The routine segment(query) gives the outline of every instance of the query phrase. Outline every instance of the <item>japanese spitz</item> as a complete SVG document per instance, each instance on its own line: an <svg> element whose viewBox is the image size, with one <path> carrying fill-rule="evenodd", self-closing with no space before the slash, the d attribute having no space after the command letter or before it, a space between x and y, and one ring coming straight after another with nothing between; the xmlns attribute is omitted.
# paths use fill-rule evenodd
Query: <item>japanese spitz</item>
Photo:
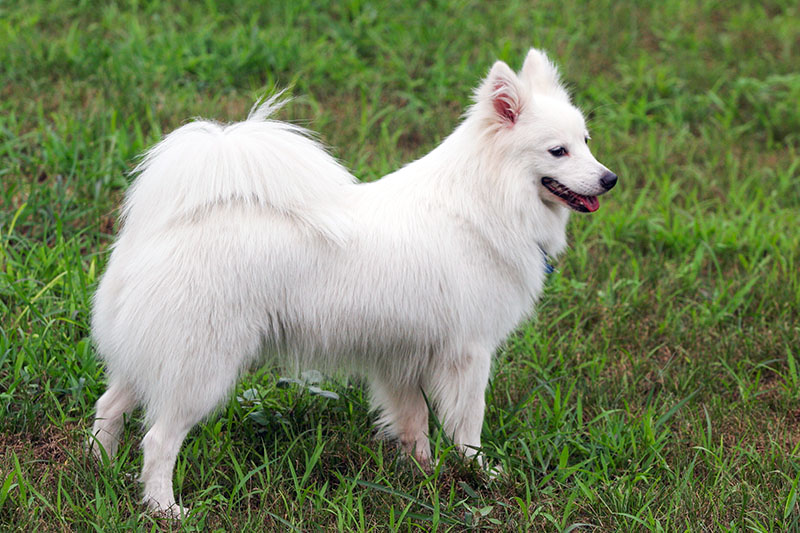
<svg viewBox="0 0 800 533"><path fill-rule="evenodd" d="M289 366L365 375L378 426L424 465L430 461L428 401L448 434L468 457L479 451L486 389L493 353L514 329L530 315L544 284L548 257L557 256L566 246L565 228L570 211L593 212L599 208L598 197L613 187L618 177L595 159L587 144L589 136L582 113L572 105L555 67L543 52L531 49L519 74L498 60L475 92L474 101L461 125L428 155L377 181L361 184L302 129L270 118L281 102L275 97L254 110L246 121L228 125L199 120L180 127L147 153L126 196L118 236L94 299L92 328L97 350L107 366L108 389L97 402L92 443L94 454L113 456L119 444L124 414L142 405L148 430L142 441L144 499L151 507L179 513L172 487L173 467L187 432L229 397L239 375L260 360L278 359Z"/></svg>

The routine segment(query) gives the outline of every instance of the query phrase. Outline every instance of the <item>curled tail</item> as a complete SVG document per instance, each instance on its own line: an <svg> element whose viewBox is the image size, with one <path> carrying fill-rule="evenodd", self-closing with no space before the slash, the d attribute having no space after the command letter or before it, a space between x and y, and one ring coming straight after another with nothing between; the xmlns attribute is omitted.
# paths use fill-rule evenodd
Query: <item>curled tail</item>
<svg viewBox="0 0 800 533"><path fill-rule="evenodd" d="M339 243L346 238L341 227L342 209L357 180L328 154L303 128L268 118L284 104L279 94L252 110L247 120L227 125L201 120L189 123L172 132L146 153L142 161L133 171L138 175L127 193L122 213L123 234L150 234L183 217L194 216L216 206L236 202L272 209L305 223L313 230Z"/></svg>

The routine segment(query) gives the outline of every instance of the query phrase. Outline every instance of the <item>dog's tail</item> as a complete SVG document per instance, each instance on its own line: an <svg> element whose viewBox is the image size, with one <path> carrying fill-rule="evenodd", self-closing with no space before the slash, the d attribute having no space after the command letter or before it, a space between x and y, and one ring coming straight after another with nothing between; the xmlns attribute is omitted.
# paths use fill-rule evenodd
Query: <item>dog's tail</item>
<svg viewBox="0 0 800 533"><path fill-rule="evenodd" d="M225 125L203 120L191 122L174 131L146 153L142 161L133 171L137 176L126 197L122 213L123 233L150 234L182 218L202 215L204 211L226 204L236 203L261 207L285 214L305 224L312 230L340 243L346 238L341 209L354 189L355 178L329 155L308 131L298 126L270 119L271 115L284 104L280 93L254 108L246 121Z"/></svg>

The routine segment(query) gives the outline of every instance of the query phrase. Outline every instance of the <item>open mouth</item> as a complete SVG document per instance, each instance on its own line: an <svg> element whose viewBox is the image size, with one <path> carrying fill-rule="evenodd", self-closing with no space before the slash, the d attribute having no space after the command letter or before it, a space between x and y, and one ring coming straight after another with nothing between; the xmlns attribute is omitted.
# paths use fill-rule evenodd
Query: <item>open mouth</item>
<svg viewBox="0 0 800 533"><path fill-rule="evenodd" d="M550 192L564 202L567 206L576 211L581 212L595 212L599 207L599 202L596 196L586 196L576 193L552 178L544 176L541 180L542 185Z"/></svg>

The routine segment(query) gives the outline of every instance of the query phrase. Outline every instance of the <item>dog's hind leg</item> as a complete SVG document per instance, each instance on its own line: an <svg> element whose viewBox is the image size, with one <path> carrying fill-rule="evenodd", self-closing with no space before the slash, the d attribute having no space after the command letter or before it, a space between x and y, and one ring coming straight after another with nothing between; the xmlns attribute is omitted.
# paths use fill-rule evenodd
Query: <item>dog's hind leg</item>
<svg viewBox="0 0 800 533"><path fill-rule="evenodd" d="M225 398L225 391L219 390L210 392L221 392L216 395L207 393L203 398L198 395L168 398L169 403L161 409L155 417L150 418L155 420L142 440L142 446L144 458L140 480L144 485L143 502L153 510L165 512L176 518L188 511L176 503L173 490L173 471L182 443L191 429L211 412Z"/></svg>
<svg viewBox="0 0 800 533"><path fill-rule="evenodd" d="M153 510L162 511L176 518L188 511L176 504L173 489L173 471L182 443L191 429L223 402L235 384L241 360L228 353L228 357L210 357L209 353L224 353L211 347L203 353L200 349L195 354L196 358L192 365L184 363L181 367L173 367L174 371L162 386L151 390L150 397L146 399L146 418L149 428L142 441L144 459L140 481L144 484L143 501ZM179 360L186 361L191 359L183 355ZM201 365L196 362L204 360L207 364Z"/></svg>
<svg viewBox="0 0 800 533"><path fill-rule="evenodd" d="M113 380L106 391L98 400L96 404L96 415L89 444L89 449L98 459L102 459L103 451L109 459L115 457L119 444L124 422L124 415L132 411L137 405L137 399L130 385L120 380Z"/></svg>
<svg viewBox="0 0 800 533"><path fill-rule="evenodd" d="M197 421L184 419L173 414L158 418L141 441L144 454L144 463L140 480L144 485L143 503L147 504L151 509L163 511L178 517L182 514L186 514L186 510L177 505L174 497L172 480L175 463L182 443L188 433Z"/></svg>
<svg viewBox="0 0 800 533"><path fill-rule="evenodd" d="M440 364L430 372L431 382L429 386L434 404L444 431L467 457L475 456L481 444L481 435L485 406L485 391L488 381L491 364L491 351L474 347Z"/></svg>
<svg viewBox="0 0 800 533"><path fill-rule="evenodd" d="M428 433L428 407L419 384L403 386L391 383L387 380L373 378L370 383L371 401L372 407L380 412L376 425L381 428L392 437L398 439L403 450L414 457L424 468L430 464L431 454Z"/></svg>

